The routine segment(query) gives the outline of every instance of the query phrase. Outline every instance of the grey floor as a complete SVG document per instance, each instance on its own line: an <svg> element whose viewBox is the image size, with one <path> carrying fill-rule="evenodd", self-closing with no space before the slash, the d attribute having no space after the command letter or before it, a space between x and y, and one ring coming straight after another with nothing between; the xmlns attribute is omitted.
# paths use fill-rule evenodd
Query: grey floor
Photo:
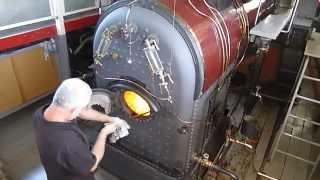
<svg viewBox="0 0 320 180"><path fill-rule="evenodd" d="M24 109L5 118L1 119L0 124L0 159L3 163L3 168L6 175L9 179L14 180L42 180L46 179L46 176L42 166L41 167L40 161L34 139L32 120L32 115L35 110L48 100L43 100L45 101L38 102L29 107Z"/></svg>
<svg viewBox="0 0 320 180"><path fill-rule="evenodd" d="M0 161L3 165L3 170L6 176L10 180L47 180L46 175L44 170L40 162L37 149L35 142L33 130L32 117L34 111L39 107L49 102L49 98L48 98L35 103L28 107L0 120ZM116 180L111 175L101 170L99 170L96 175L96 180L101 180L105 179L112 180Z"/></svg>

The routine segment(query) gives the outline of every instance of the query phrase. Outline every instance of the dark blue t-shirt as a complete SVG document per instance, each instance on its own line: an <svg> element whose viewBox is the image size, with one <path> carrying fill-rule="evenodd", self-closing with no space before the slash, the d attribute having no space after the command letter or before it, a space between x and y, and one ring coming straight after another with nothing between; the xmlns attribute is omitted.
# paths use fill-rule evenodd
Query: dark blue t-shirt
<svg viewBox="0 0 320 180"><path fill-rule="evenodd" d="M90 171L96 161L95 156L91 153L89 144L86 138L80 129L77 125L75 121L69 123L51 122L46 121L43 116L44 110L49 106L45 106L40 108L36 112L34 118L34 123L35 135L38 148L40 154L40 158L46 172L48 180L94 180L94 175Z"/></svg>

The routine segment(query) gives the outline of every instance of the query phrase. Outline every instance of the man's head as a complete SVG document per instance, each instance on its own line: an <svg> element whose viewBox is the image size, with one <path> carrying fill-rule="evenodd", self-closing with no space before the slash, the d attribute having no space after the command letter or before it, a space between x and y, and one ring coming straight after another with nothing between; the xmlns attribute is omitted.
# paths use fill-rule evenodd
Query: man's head
<svg viewBox="0 0 320 180"><path fill-rule="evenodd" d="M58 88L55 94L51 105L69 110L72 113L71 118L74 118L79 115L80 112L82 108L86 107L90 101L92 93L92 91L89 85L83 81L77 78L74 78L70 79L64 80Z"/></svg>

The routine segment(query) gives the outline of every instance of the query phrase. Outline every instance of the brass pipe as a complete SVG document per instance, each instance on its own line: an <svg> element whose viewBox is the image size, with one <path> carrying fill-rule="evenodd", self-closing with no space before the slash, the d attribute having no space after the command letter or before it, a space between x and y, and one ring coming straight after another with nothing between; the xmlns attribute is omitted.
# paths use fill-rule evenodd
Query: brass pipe
<svg viewBox="0 0 320 180"><path fill-rule="evenodd" d="M203 153L203 157L199 157L195 155L194 155L192 159L199 164L200 164L200 166L204 167L217 171L230 177L235 180L240 180L240 178L232 172L229 171L215 164L211 161L209 159L209 154L205 153L204 155Z"/></svg>

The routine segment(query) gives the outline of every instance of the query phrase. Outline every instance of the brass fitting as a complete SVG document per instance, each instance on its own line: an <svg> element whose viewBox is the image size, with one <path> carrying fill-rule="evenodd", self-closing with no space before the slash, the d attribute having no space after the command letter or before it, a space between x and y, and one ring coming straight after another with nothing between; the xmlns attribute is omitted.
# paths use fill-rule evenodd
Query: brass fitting
<svg viewBox="0 0 320 180"><path fill-rule="evenodd" d="M195 155L193 156L193 160L198 163L203 167L211 168L214 167L214 163L213 162L209 160L209 154L205 153L202 157L199 157Z"/></svg>

